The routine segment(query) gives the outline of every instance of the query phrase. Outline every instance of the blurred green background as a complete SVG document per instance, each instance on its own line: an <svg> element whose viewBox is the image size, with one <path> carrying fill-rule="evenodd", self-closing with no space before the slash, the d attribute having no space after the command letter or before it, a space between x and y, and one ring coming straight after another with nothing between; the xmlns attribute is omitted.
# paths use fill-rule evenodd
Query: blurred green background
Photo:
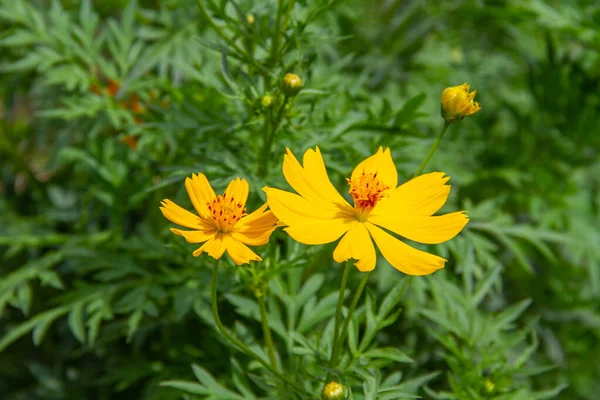
<svg viewBox="0 0 600 400"><path fill-rule="evenodd" d="M231 177L245 176L253 190L252 204L264 201L259 189L265 184L283 187L280 166L284 145L298 154L319 144L336 183L341 183L354 165L381 145L390 147L403 179L408 179L430 147L441 123L439 96L444 87L469 82L483 110L451 127L427 170L442 170L452 177L452 208L468 210L472 221L458 238L436 249L453 260L445 270L415 284L403 301L406 312L383 340L402 347L417 361L410 373L442 372L418 393L425 398L492 398L506 389L507 399L551 398L596 400L600 385L600 3L590 0L453 0L297 1L292 13L282 67L273 73L296 72L306 84L273 148L271 165L265 177L258 174L263 85L233 60L227 66L219 54L223 47L190 0L149 1L0 0L0 399L176 399L180 393L157 385L168 378L192 379L191 363L196 363L227 382L231 370L225 347L211 329L206 287L210 275L191 256L190 246L172 237L158 208L161 198L185 199L183 178L201 170L221 189ZM506 321L522 332L528 351L505 338L494 343L472 342L443 324L462 313L487 321L526 298L532 302ZM272 25L273 3L239 0L231 15L254 15L257 44ZM472 311L459 300L470 281L487 283L491 294ZM378 267L372 291L383 294L396 273L388 266ZM307 258L333 263L329 256L309 251ZM481 386L480 395L464 394L465 388ZM526 353L527 363L515 366L511 363ZM259 335L260 327L248 319L249 329ZM325 272L337 283L339 269Z"/></svg>

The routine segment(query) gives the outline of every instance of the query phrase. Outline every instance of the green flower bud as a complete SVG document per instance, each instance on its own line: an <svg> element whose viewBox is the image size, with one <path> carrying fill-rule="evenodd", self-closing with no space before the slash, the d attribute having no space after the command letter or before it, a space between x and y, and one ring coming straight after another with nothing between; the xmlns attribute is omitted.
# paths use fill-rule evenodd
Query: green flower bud
<svg viewBox="0 0 600 400"><path fill-rule="evenodd" d="M261 99L261 105L263 109L267 109L268 108L272 105L274 100L273 96L269 95L264 95Z"/></svg>
<svg viewBox="0 0 600 400"><path fill-rule="evenodd" d="M495 384L490 380L489 379L485 379L484 384L487 392L489 393L493 392L495 388Z"/></svg>
<svg viewBox="0 0 600 400"><path fill-rule="evenodd" d="M345 400L345 393L344 386L336 382L331 382L326 384L322 391L322 400Z"/></svg>
<svg viewBox="0 0 600 400"><path fill-rule="evenodd" d="M283 77L282 84L282 89L285 94L289 96L295 96L301 89L303 84L301 78L297 75L292 73L288 73Z"/></svg>

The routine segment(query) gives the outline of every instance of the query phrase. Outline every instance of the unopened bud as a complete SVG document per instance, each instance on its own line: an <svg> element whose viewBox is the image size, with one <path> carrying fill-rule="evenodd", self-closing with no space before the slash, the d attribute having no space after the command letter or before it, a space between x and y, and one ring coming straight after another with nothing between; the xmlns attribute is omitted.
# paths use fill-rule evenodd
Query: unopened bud
<svg viewBox="0 0 600 400"><path fill-rule="evenodd" d="M322 400L345 400L345 393L344 386L339 383L335 382L331 382L326 384L322 391Z"/></svg>
<svg viewBox="0 0 600 400"><path fill-rule="evenodd" d="M466 116L472 115L481 109L478 102L474 101L476 91L469 92L470 86L466 83L459 86L449 87L444 90L441 95L441 113L446 122L449 123L462 120Z"/></svg>
<svg viewBox="0 0 600 400"><path fill-rule="evenodd" d="M285 94L289 96L294 96L301 90L302 86L302 82L301 78L297 75L292 73L288 73L283 77L282 84L282 89Z"/></svg>
<svg viewBox="0 0 600 400"><path fill-rule="evenodd" d="M495 385L491 380L487 379L484 382L485 387L487 392L490 393L494 391L495 387Z"/></svg>
<svg viewBox="0 0 600 400"><path fill-rule="evenodd" d="M261 106L265 109L269 108L272 104L274 99L273 96L269 95L264 95L261 99Z"/></svg>
<svg viewBox="0 0 600 400"><path fill-rule="evenodd" d="M252 14L248 14L247 16L246 14L246 20L247 24L252 25L255 23L255 18Z"/></svg>

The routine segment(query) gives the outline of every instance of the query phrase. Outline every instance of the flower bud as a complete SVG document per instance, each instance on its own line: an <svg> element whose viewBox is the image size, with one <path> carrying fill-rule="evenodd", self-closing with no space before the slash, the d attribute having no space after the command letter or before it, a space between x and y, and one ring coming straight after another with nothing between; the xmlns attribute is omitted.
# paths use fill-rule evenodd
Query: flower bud
<svg viewBox="0 0 600 400"><path fill-rule="evenodd" d="M263 109L267 109L272 105L274 100L273 96L269 95L264 95L261 99L261 105Z"/></svg>
<svg viewBox="0 0 600 400"><path fill-rule="evenodd" d="M255 22L255 18L252 14L248 14L247 16L246 14L246 21L248 25L253 25Z"/></svg>
<svg viewBox="0 0 600 400"><path fill-rule="evenodd" d="M470 86L466 83L459 86L449 87L444 90L441 95L441 113L446 122L449 123L462 120L466 116L474 114L481 109L478 102L473 101L476 91L469 92Z"/></svg>
<svg viewBox="0 0 600 400"><path fill-rule="evenodd" d="M326 384L322 391L322 400L345 400L345 393L344 386L336 382L331 382Z"/></svg>
<svg viewBox="0 0 600 400"><path fill-rule="evenodd" d="M301 90L302 86L302 82L301 78L297 75L292 73L288 73L283 77L282 84L282 89L284 93L288 96L294 96Z"/></svg>

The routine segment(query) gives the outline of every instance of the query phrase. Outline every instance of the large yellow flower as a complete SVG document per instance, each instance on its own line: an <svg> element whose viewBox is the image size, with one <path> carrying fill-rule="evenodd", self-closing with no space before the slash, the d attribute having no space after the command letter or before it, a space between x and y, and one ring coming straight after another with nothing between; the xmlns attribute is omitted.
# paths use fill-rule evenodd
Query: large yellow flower
<svg viewBox="0 0 600 400"><path fill-rule="evenodd" d="M469 220L463 211L432 217L446 202L450 189L443 172L435 172L422 175L399 186L397 172L389 149L382 149L359 164L347 180L350 187L349 193L354 202L353 207L341 196L329 180L319 147L305 151L302 167L289 149L284 157L283 172L287 181L298 194L268 187L264 188L269 206L277 218L286 226L285 231L298 242L314 245L332 242L343 236L332 255L337 263L353 258L358 269L363 272L373 270L376 264L376 254L371 237L389 264L408 275L427 275L443 267L446 259L415 249L392 236L387 230L414 241L427 244L441 243L452 238L460 232Z"/></svg>
<svg viewBox="0 0 600 400"><path fill-rule="evenodd" d="M183 236L189 243L204 243L201 247L194 251L192 255L197 256L206 251L214 259L219 259L226 251L237 266L253 260L259 261L263 260L245 245L256 246L266 244L275 228L277 220L271 211L266 211L266 203L253 213L246 215L245 204L248 196L249 188L246 180L238 178L230 182L223 195L216 195L205 175L199 173L191 178L186 178L185 185L187 192L198 215L193 214L167 199L163 199L161 210L164 216L173 223L192 229L191 231L171 228L172 233Z"/></svg>

